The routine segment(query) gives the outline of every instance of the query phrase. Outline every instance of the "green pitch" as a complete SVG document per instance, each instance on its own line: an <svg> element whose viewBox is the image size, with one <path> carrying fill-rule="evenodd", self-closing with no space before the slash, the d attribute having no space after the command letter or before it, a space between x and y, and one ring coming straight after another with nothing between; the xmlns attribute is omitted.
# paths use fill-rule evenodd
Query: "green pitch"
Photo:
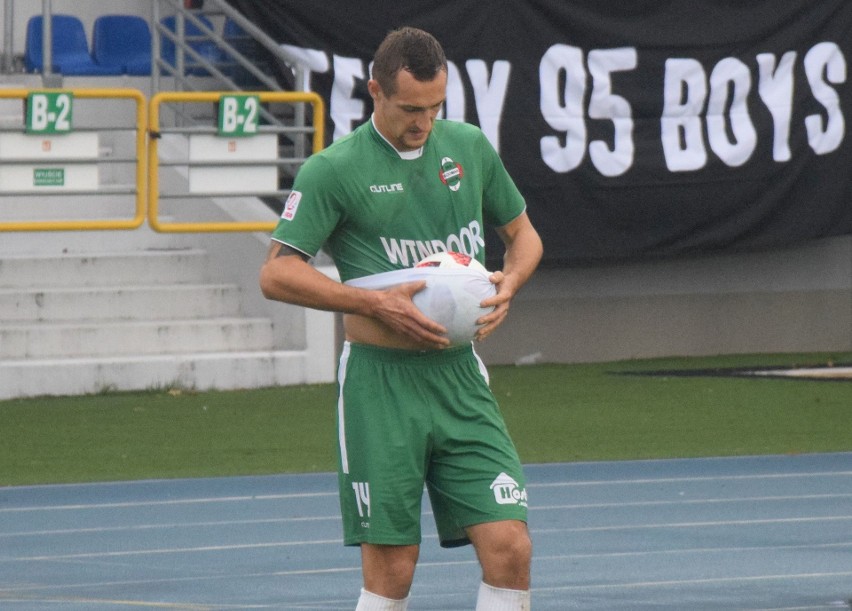
<svg viewBox="0 0 852 611"><path fill-rule="evenodd" d="M491 384L525 463L737 455L852 451L852 380L834 382L674 375L673 371L762 366L796 366L852 363L852 354L771 355L653 360L577 365L491 366ZM327 471L334 470L335 386L329 384L227 392L156 391L76 397L0 401L0 485ZM623 375L650 371L666 371L664 375Z"/></svg>

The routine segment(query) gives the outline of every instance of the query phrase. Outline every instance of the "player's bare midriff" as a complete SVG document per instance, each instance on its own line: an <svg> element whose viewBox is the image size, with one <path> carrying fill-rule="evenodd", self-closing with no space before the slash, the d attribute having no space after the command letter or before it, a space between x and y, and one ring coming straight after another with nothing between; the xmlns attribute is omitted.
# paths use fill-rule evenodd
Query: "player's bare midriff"
<svg viewBox="0 0 852 611"><path fill-rule="evenodd" d="M423 350L424 346L412 340L395 332L379 321L364 316L353 314L345 314L343 320L346 339L351 342L356 343L368 344L381 347L410 350Z"/></svg>

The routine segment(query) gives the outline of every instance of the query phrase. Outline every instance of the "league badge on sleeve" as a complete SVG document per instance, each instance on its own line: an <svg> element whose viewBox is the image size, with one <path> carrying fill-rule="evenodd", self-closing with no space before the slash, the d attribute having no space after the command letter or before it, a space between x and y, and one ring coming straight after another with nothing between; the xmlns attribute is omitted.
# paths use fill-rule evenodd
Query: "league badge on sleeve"
<svg viewBox="0 0 852 611"><path fill-rule="evenodd" d="M302 193L294 190L290 194L285 203L281 217L282 219L290 221L294 218L298 208Z"/></svg>

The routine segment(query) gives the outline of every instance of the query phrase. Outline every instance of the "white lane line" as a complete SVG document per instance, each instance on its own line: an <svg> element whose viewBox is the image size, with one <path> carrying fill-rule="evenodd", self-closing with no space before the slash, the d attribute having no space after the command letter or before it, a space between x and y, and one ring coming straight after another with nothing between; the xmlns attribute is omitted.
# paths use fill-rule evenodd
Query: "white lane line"
<svg viewBox="0 0 852 611"><path fill-rule="evenodd" d="M820 550L830 550L852 548L852 541L819 544L813 543L808 543L793 545L739 546L688 548L677 549L647 550L560 554L552 555L536 555L532 558L534 564L541 562L564 562L565 560L580 559L613 558L647 556L661 556L707 554L724 554L758 552L797 551Z"/></svg>
<svg viewBox="0 0 852 611"><path fill-rule="evenodd" d="M83 534L129 532L159 530L221 527L226 526L243 526L332 521L336 523L340 521L340 515L281 518L243 520L232 520L152 524L144 524L121 526L59 529L26 531L0 533L0 539L20 537L55 536Z"/></svg>
<svg viewBox="0 0 852 611"><path fill-rule="evenodd" d="M19 561L51 561L122 557L152 555L175 554L214 552L242 550L257 550L262 549L334 544L341 545L341 538L319 540L270 542L249 544L217 545L205 546L165 548L94 552L71 554L62 554L31 556L23 556L12 558L0 558L0 561L10 560Z"/></svg>
<svg viewBox="0 0 852 611"><path fill-rule="evenodd" d="M577 532L618 531L631 530L714 527L741 526L748 526L772 524L786 524L809 523L852 521L852 515L809 517L734 520L683 522L639 524L634 524L546 529L542 529L535 531L542 533Z"/></svg>
<svg viewBox="0 0 852 611"><path fill-rule="evenodd" d="M777 581L787 581L793 579L822 579L844 577L852 577L852 572L820 572L818 573L799 573L747 576L738 576L711 578L672 580L643 581L616 583L580 584L561 586L554 586L534 588L537 592L557 592L619 589L642 588L651 588L658 587L662 588L687 586L735 583L747 583Z"/></svg>
<svg viewBox="0 0 852 611"><path fill-rule="evenodd" d="M208 497L168 500L160 500L102 503L55 505L36 505L0 508L0 513L9 513L39 511L98 510L105 509L166 506L204 504L253 502L258 501L271 501L297 499L331 497L338 497L338 492L310 493L267 495L254 495L219 497Z"/></svg>
<svg viewBox="0 0 852 611"><path fill-rule="evenodd" d="M536 483L537 482L528 483L529 488L576 487L615 485L645 485L650 484L704 482L713 481L741 481L789 479L811 479L821 477L852 477L852 471L830 471L828 472L774 473L760 474L699 476L683 477L653 478L623 479L576 481L563 481Z"/></svg>
<svg viewBox="0 0 852 611"><path fill-rule="evenodd" d="M530 506L530 511L546 511L570 509L598 509L614 507L645 507L691 505L748 503L765 502L782 502L845 499L852 498L852 494L821 494L743 497L696 499L661 500L657 501L640 501L592 503L559 504L538 506L534 505Z"/></svg>
<svg viewBox="0 0 852 611"><path fill-rule="evenodd" d="M147 586L193 582L234 580L240 582L250 579L265 578L321 576L349 573L361 573L360 564L346 567L336 567L321 569L304 569L268 572L244 573L237 573L231 572L206 575L194 575L182 577L175 577L129 580L72 583L62 584L28 584L12 587L0 587L0 597L11 594L16 595L26 592L40 592L86 588L101 588ZM475 560L459 563L445 563L449 564L475 564Z"/></svg>

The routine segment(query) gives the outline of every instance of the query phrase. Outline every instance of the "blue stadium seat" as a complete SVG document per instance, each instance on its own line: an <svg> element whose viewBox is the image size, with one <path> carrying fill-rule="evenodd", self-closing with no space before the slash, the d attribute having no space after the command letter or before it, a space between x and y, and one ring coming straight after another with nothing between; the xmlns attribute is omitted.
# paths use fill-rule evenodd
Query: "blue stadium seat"
<svg viewBox="0 0 852 611"><path fill-rule="evenodd" d="M225 41L231 45L237 52L265 73L270 72L263 50L257 41L250 36L238 25L230 19L225 19L222 35ZM260 81L246 69L239 65L233 60L234 65L229 67L225 72L239 85L243 87L256 87L261 85ZM230 60L230 54L225 54Z"/></svg>
<svg viewBox="0 0 852 611"><path fill-rule="evenodd" d="M54 14L51 19L52 35L51 47L52 59L52 71L65 75L112 75L121 74L121 70L97 64L90 53L84 27L79 18L69 15ZM34 72L43 71L43 16L37 15L30 18L27 24L24 60L27 71Z"/></svg>
<svg viewBox="0 0 852 611"><path fill-rule="evenodd" d="M113 67L128 75L146 76L151 74L151 33L147 22L142 17L131 15L103 15L96 18L93 27L92 55L99 65Z"/></svg>
<svg viewBox="0 0 852 611"><path fill-rule="evenodd" d="M221 50L213 41L209 40L204 32L188 19L184 20L185 27L184 36L187 45L212 64L217 64L223 62L225 58ZM160 52L163 60L172 66L176 63L176 55L175 44L164 34L161 38ZM197 61L185 52L185 74L206 76L210 73L201 66L197 65ZM161 20L162 25L171 32L176 33L176 16L169 16ZM214 25L203 15L198 15L199 20L207 27L212 30Z"/></svg>

